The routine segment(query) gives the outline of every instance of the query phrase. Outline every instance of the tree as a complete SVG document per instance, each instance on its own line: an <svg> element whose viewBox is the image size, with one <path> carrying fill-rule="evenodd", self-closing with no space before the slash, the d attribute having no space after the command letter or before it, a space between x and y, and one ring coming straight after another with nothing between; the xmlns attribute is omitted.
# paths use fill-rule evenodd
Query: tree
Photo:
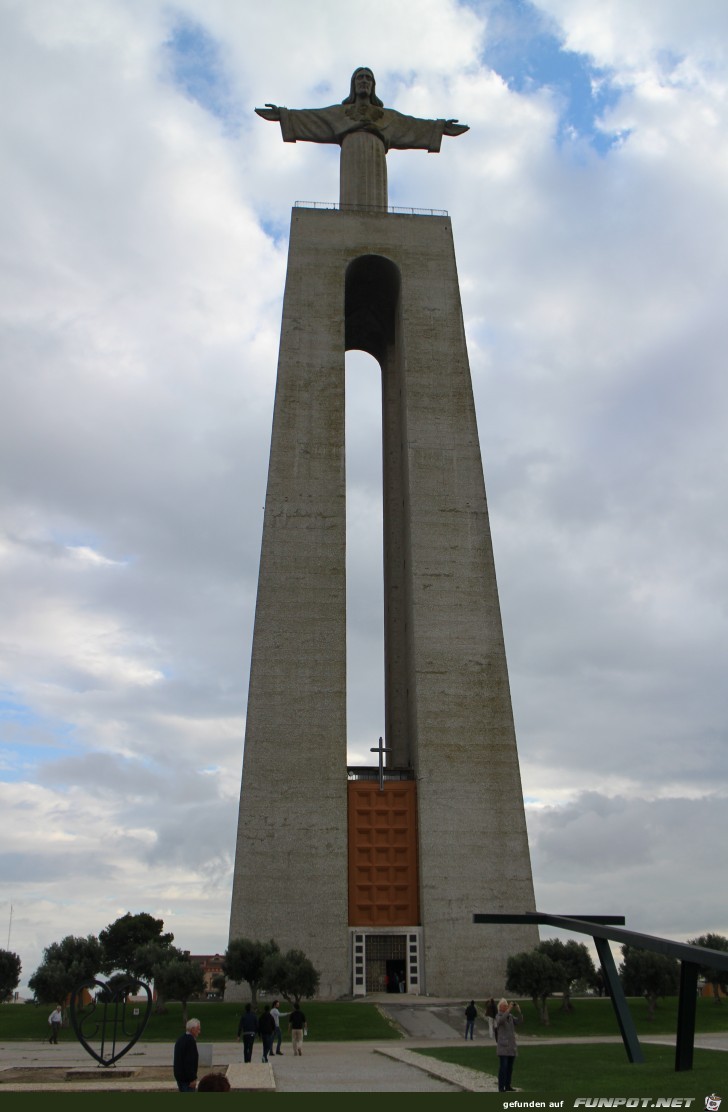
<svg viewBox="0 0 728 1112"><path fill-rule="evenodd" d="M11 997L19 982L22 965L19 956L13 952L4 949L0 949L0 1003Z"/></svg>
<svg viewBox="0 0 728 1112"><path fill-rule="evenodd" d="M276 951L266 959L262 973L262 982L266 988L273 990L289 1002L298 1007L302 998L314 997L319 987L320 974L302 951L293 949L284 954Z"/></svg>
<svg viewBox="0 0 728 1112"><path fill-rule="evenodd" d="M221 997L224 997L226 986L226 978L224 974L218 973L211 978L211 985L213 989L220 994Z"/></svg>
<svg viewBox="0 0 728 1112"><path fill-rule="evenodd" d="M572 940L565 942L558 939L550 939L542 942L537 946L537 950L547 956L562 970L563 978L561 989L563 995L562 1010L568 1012L574 1011L571 1001L571 992L577 982L593 983L596 978L596 970L586 945Z"/></svg>
<svg viewBox="0 0 728 1112"><path fill-rule="evenodd" d="M624 959L619 968L619 973L626 995L644 996L648 1005L648 1019L653 1020L658 999L676 993L679 982L679 965L676 960L652 951L636 948L625 944L621 948Z"/></svg>
<svg viewBox="0 0 728 1112"><path fill-rule="evenodd" d="M104 954L104 971L123 970L141 978L146 974L138 965L135 952L152 943L165 948L171 945L175 936L171 933L163 933L163 920L153 918L149 913L126 913L100 932L99 938Z"/></svg>
<svg viewBox="0 0 728 1112"><path fill-rule="evenodd" d="M721 1005L721 988L724 993L728 992L728 970L720 970L707 965L700 965L700 974L712 987L715 1004ZM723 952L728 952L728 938L718 934L710 933L689 940L689 944L703 947Z"/></svg>
<svg viewBox="0 0 728 1112"><path fill-rule="evenodd" d="M138 991L138 982L131 980L128 973L118 972L109 977L106 983L106 987L98 993L97 998L101 1001L107 1003L113 1003L117 998L117 993L125 996Z"/></svg>
<svg viewBox="0 0 728 1112"><path fill-rule="evenodd" d="M280 952L278 945L273 939L266 943L243 938L239 938L231 941L226 951L223 963L223 969L227 978L237 983L245 981L249 984L251 991L251 1001L254 1007L257 1002L257 993L262 984L263 968L267 958Z"/></svg>
<svg viewBox="0 0 728 1112"><path fill-rule="evenodd" d="M152 941L138 947L131 955L131 963L133 967L133 975L138 977L142 980L149 982L153 980L155 968L162 966L174 960L180 961L187 960L187 956L183 951L172 945Z"/></svg>
<svg viewBox="0 0 728 1112"><path fill-rule="evenodd" d="M46 1003L57 1002L63 1004L79 983L95 978L103 968L104 955L99 940L94 936L90 935L86 937L67 936L59 942L52 944L44 950L43 961L28 982L30 987L39 1001Z"/></svg>
<svg viewBox="0 0 728 1112"><path fill-rule="evenodd" d="M561 988L564 977L563 970L546 954L536 949L529 952L521 952L508 958L506 973L508 990L520 995L530 997L542 1023L548 1026L549 1020L546 1000L549 996Z"/></svg>
<svg viewBox="0 0 728 1112"><path fill-rule="evenodd" d="M205 983L202 968L196 963L191 962L188 957L181 960L177 959L167 962L155 968L154 973L154 981L158 991L167 999L181 1000L182 1006L182 1015L183 1025L186 1025L188 1017L187 1009L189 999L204 991Z"/></svg>
<svg viewBox="0 0 728 1112"><path fill-rule="evenodd" d="M135 975L148 984L153 981L156 992L156 999L154 1008L155 1014L163 1014L165 1010L166 997L160 986L158 975L158 970L173 961L188 961L188 957L183 951L171 945L160 942L150 941L133 951L131 959Z"/></svg>

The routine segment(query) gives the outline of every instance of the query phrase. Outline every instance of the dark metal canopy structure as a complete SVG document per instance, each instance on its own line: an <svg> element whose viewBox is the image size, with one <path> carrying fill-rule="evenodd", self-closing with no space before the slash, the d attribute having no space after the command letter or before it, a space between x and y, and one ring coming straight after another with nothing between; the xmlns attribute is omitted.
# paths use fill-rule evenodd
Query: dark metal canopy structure
<svg viewBox="0 0 728 1112"><path fill-rule="evenodd" d="M609 942L614 941L661 954L679 961L681 965L675 1061L675 1071L691 1070L693 1065L697 988L700 965L728 971L728 953L684 943L680 943L657 936L622 929L625 919L621 916L558 915L536 912L521 914L473 914L473 922L477 924L525 924L548 925L592 937L609 990L617 1021L629 1061L634 1064L645 1062L635 1027L619 978Z"/></svg>

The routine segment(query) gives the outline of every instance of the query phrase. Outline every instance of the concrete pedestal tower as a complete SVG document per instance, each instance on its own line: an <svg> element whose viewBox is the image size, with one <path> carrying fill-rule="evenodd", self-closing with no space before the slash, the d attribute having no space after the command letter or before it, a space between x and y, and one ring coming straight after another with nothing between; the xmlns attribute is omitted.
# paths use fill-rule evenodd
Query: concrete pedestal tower
<svg viewBox="0 0 728 1112"><path fill-rule="evenodd" d="M468 130L455 121L413 119L381 106L370 70L356 70L349 99L325 109L294 111L269 105L258 114L280 122L284 139L341 144L341 203L338 209L295 208L292 216L250 680L230 938L276 939L282 949L301 948L321 973L321 996L363 994L399 984L408 992L469 997L503 991L507 955L536 945L536 928L519 926L487 931L472 924L473 911L527 912L535 909L526 827L484 484L450 221L446 216L398 214L387 210L386 153L389 148L439 150L441 138ZM346 349L369 352L381 364L383 432L386 763L377 768L347 768L344 390Z"/></svg>

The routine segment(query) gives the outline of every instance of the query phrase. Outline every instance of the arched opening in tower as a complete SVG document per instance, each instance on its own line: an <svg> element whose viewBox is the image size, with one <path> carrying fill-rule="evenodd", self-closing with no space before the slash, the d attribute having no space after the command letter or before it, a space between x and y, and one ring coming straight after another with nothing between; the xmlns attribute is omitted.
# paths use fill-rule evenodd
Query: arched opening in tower
<svg viewBox="0 0 728 1112"><path fill-rule="evenodd" d="M400 270L392 261L382 256L369 254L354 259L347 268L345 284L345 345L348 352L354 349L366 352L378 361L381 369L381 420L382 498L384 657L384 739L387 750L386 765L391 768L408 769L412 767L412 726L410 621L411 589L406 557L407 545L408 490L404 382L404 354L401 336ZM352 416L347 398L348 420ZM351 592L351 585L347 582L347 597Z"/></svg>
<svg viewBox="0 0 728 1112"><path fill-rule="evenodd" d="M347 764L364 765L375 763L370 750L385 733L384 686L384 616L382 482L382 399L380 366L373 357L358 349L346 354L345 414L346 520L346 550Z"/></svg>

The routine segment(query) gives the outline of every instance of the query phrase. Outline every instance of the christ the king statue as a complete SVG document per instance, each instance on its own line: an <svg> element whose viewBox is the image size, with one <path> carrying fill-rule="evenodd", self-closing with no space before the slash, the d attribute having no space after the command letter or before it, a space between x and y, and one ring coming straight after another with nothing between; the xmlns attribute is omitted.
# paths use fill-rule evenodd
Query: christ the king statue
<svg viewBox="0 0 728 1112"><path fill-rule="evenodd" d="M294 110L272 104L254 110L264 119L280 122L283 140L287 142L307 141L340 145L340 203L341 207L388 208L386 154L389 149L422 149L432 152L439 152L443 135L457 136L470 129L454 119L444 120L419 119L384 107L375 90L376 84L372 70L361 66L352 74L350 94L342 103L318 109Z"/></svg>

